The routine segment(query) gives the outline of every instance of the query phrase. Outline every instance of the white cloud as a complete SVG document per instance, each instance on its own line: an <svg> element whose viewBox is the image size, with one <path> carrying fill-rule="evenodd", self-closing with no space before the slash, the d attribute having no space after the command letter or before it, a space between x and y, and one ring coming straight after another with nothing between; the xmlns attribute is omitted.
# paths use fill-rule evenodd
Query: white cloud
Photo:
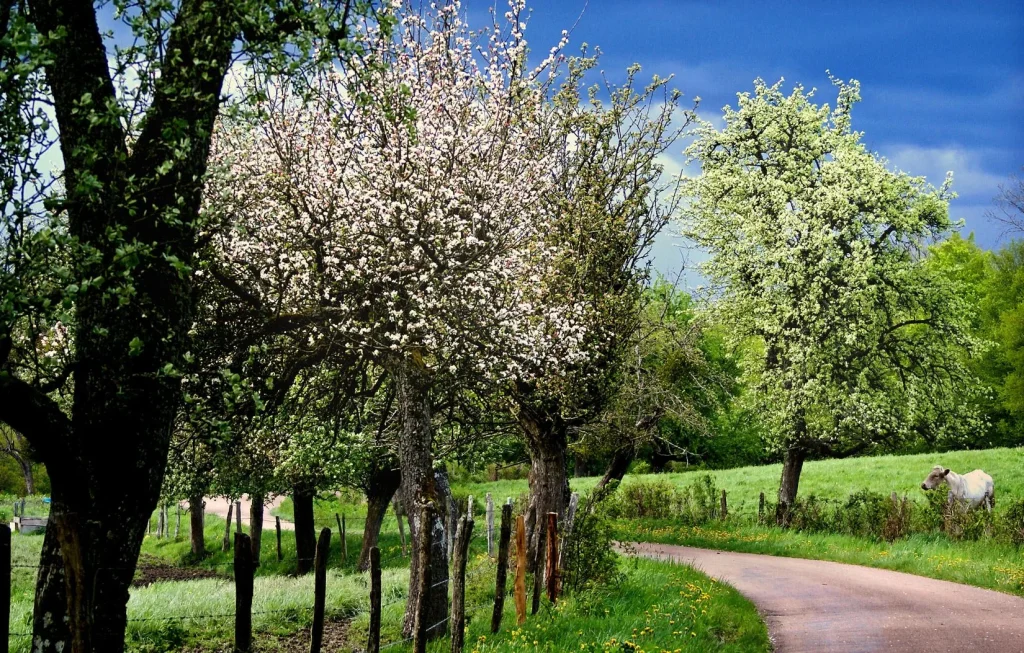
<svg viewBox="0 0 1024 653"><path fill-rule="evenodd" d="M897 145L883 148L882 153L888 157L892 166L909 174L926 177L929 182L937 186L944 181L947 171L953 171L953 190L963 197L971 197L984 201L988 201L997 194L999 184L1005 180L1002 176L988 172L984 169L984 151L958 147L925 147L913 145Z"/></svg>

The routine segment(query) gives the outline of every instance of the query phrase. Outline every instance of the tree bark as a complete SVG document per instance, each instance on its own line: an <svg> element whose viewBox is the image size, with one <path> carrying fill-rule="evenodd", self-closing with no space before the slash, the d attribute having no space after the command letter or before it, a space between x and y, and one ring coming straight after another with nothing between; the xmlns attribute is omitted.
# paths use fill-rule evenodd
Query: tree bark
<svg viewBox="0 0 1024 653"><path fill-rule="evenodd" d="M366 571L369 567L370 550L378 545L380 531L389 505L400 485L401 475L398 469L380 469L375 467L372 471L368 482L366 494L367 502L367 512L362 545L357 565L358 571Z"/></svg>
<svg viewBox="0 0 1024 653"><path fill-rule="evenodd" d="M264 514L264 505L265 497L262 495L250 495L250 509L249 513L250 535L253 566L260 567L261 542L262 538Z"/></svg>
<svg viewBox="0 0 1024 653"><path fill-rule="evenodd" d="M124 652L124 636L129 589L149 515L136 505L132 513L119 513L114 509L101 510L84 502L68 505L64 488L54 491L36 586L33 630L34 641L44 643L33 650L85 652ZM54 615L67 615L66 619L54 619Z"/></svg>
<svg viewBox="0 0 1024 653"><path fill-rule="evenodd" d="M526 514L528 539L527 557L531 572L535 572L538 547L544 545L540 539L544 528L539 520L545 519L548 512L555 512L561 520L564 516L570 493L567 471L567 457L568 441L566 425L557 419L538 419L530 416L524 411L519 414L519 422L525 434L531 459L531 466L529 475L530 498Z"/></svg>
<svg viewBox="0 0 1024 653"><path fill-rule="evenodd" d="M294 486L292 498L293 503L297 564L297 572L301 575L312 571L315 559L316 539L313 504L314 496L312 489L304 486Z"/></svg>
<svg viewBox="0 0 1024 653"><path fill-rule="evenodd" d="M798 487L803 464L806 458L806 452L801 446L792 446L785 452L778 496L778 503L776 511L776 521L779 526L788 526L790 517L790 511L797 495Z"/></svg>
<svg viewBox="0 0 1024 653"><path fill-rule="evenodd" d="M410 568L410 587L403 624L403 634L407 637L412 634L421 601L427 602L423 616L430 625L442 622L447 614L448 551L445 544L447 539L445 525L441 517L432 461L432 409L430 401L430 377L421 366L409 361L402 361L395 366L394 375L402 423L398 449L401 473L401 493L408 517L413 551L419 551L419 537L423 528L430 528L433 542L429 569L421 569L420 556L414 556ZM433 524L421 524L422 512L420 507L428 503L434 505ZM430 575L429 590L423 596L420 580L422 574ZM439 627L428 632L429 639L445 635L446 628Z"/></svg>
<svg viewBox="0 0 1024 653"><path fill-rule="evenodd" d="M635 458L635 449L631 446L619 449L615 452L603 476L596 485L596 489L602 489L613 480L621 482L631 463Z"/></svg>
<svg viewBox="0 0 1024 653"><path fill-rule="evenodd" d="M204 534L205 522L205 504L202 493L197 493L189 498L190 526L190 534L191 554L197 560L203 559L206 555Z"/></svg>

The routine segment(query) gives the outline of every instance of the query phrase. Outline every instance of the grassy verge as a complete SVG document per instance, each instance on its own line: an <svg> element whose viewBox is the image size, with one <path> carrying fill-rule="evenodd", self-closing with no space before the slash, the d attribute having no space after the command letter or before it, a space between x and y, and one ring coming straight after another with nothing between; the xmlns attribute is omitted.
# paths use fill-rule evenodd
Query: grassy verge
<svg viewBox="0 0 1024 653"><path fill-rule="evenodd" d="M825 560L889 569L992 589L1024 596L1024 558L1020 550L1010 545L989 540L953 542L941 534L926 535L918 534L890 543L843 535L799 532L771 527L747 525L719 524L696 527L681 526L669 520L619 520L613 523L616 537L623 541L638 541L677 544L714 549Z"/></svg>
<svg viewBox="0 0 1024 653"><path fill-rule="evenodd" d="M516 626L512 606L507 609L501 631L495 635L489 633L489 611L485 610L470 622L467 634L467 650L476 653L527 651L580 651L589 653L606 651L689 652L723 651L752 652L771 650L766 628L753 605L733 589L687 567L651 561L631 560L622 562L623 581L614 587L567 597L554 606L546 605L537 616L530 617L523 626ZM441 640L428 649L438 653L448 649L447 640Z"/></svg>

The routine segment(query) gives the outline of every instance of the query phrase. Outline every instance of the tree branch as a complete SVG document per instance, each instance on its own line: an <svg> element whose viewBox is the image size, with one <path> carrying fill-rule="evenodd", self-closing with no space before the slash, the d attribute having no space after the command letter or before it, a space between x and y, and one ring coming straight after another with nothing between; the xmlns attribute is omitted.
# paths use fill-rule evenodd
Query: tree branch
<svg viewBox="0 0 1024 653"><path fill-rule="evenodd" d="M24 436L43 461L49 465L67 455L67 448L71 438L72 426L71 422L52 399L34 387L8 373L0 373L0 393L5 399L0 405L0 420Z"/></svg>

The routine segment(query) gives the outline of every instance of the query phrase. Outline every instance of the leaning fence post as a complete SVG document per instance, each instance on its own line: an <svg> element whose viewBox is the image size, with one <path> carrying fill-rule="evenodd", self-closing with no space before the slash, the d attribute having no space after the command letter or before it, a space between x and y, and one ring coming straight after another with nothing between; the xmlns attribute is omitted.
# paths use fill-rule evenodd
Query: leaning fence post
<svg viewBox="0 0 1024 653"><path fill-rule="evenodd" d="M252 607L254 578L250 537L242 533L236 533L234 538L235 542L234 555L234 570L236 597L235 608L235 653L250 653L252 642Z"/></svg>
<svg viewBox="0 0 1024 653"><path fill-rule="evenodd" d="M547 513L547 549L546 576L547 594L549 601L554 603L557 598L558 571L557 573L558 543L557 525L558 515L554 511Z"/></svg>
<svg viewBox="0 0 1024 653"><path fill-rule="evenodd" d="M331 532L329 528L323 528L319 535L316 548L314 566L314 601L313 618L311 630L310 653L320 653L322 645L324 622L326 591L326 570L330 547Z"/></svg>
<svg viewBox="0 0 1024 653"><path fill-rule="evenodd" d="M367 653L380 653L380 639L381 611L382 607L381 600L382 594L380 552L379 547L370 547L370 575L371 585Z"/></svg>
<svg viewBox="0 0 1024 653"><path fill-rule="evenodd" d="M489 556L494 556L494 543L493 539L494 533L494 504L491 493L486 493L486 507L485 511L486 517L487 552Z"/></svg>
<svg viewBox="0 0 1024 653"><path fill-rule="evenodd" d="M11 562L12 555L11 540L11 531L9 526L5 524L0 524L0 636L2 640L0 644L0 651L8 653L9 647L11 588L11 577L12 573Z"/></svg>
<svg viewBox="0 0 1024 653"><path fill-rule="evenodd" d="M451 647L452 653L462 653L464 647L465 631L465 579L469 544L474 524L471 512L468 516L462 516L459 520L456 533L453 560L453 566L454 576L452 588L452 598L450 618L451 630Z"/></svg>
<svg viewBox="0 0 1024 653"><path fill-rule="evenodd" d="M566 561L566 547L572 532L579 501L579 493L573 492L570 497L563 530L559 545L557 569L558 579L556 594L560 594L562 590L563 573Z"/></svg>
<svg viewBox="0 0 1024 653"><path fill-rule="evenodd" d="M506 588L510 538L511 534L512 506L507 504L502 507L501 524L499 538L497 565L497 573L495 587L495 601L492 615L491 632L496 634L499 630L501 622L506 593Z"/></svg>
<svg viewBox="0 0 1024 653"><path fill-rule="evenodd" d="M762 524L764 520L765 504L765 496L764 492L761 492L759 498L758 519L758 523Z"/></svg>
<svg viewBox="0 0 1024 653"><path fill-rule="evenodd" d="M229 551L231 547L231 525L233 510L233 503L229 502L228 510L226 520L225 532L222 550L225 552Z"/></svg>
<svg viewBox="0 0 1024 653"><path fill-rule="evenodd" d="M727 511L727 495L726 490L723 489L721 492L721 497L720 504L721 502L720 511L720 517L723 521L727 519L728 512Z"/></svg>
<svg viewBox="0 0 1024 653"><path fill-rule="evenodd" d="M418 603L414 620L413 647L414 653L425 653L427 640L427 617L431 584L430 562L433 543L433 505L428 502L421 509L419 532L419 548L417 552L419 569Z"/></svg>
<svg viewBox="0 0 1024 653"><path fill-rule="evenodd" d="M517 520L516 545L516 573L514 583L514 593L517 616L517 623L521 625L526 621L526 589L525 585L526 567L526 542L525 521L523 515L518 515Z"/></svg>

